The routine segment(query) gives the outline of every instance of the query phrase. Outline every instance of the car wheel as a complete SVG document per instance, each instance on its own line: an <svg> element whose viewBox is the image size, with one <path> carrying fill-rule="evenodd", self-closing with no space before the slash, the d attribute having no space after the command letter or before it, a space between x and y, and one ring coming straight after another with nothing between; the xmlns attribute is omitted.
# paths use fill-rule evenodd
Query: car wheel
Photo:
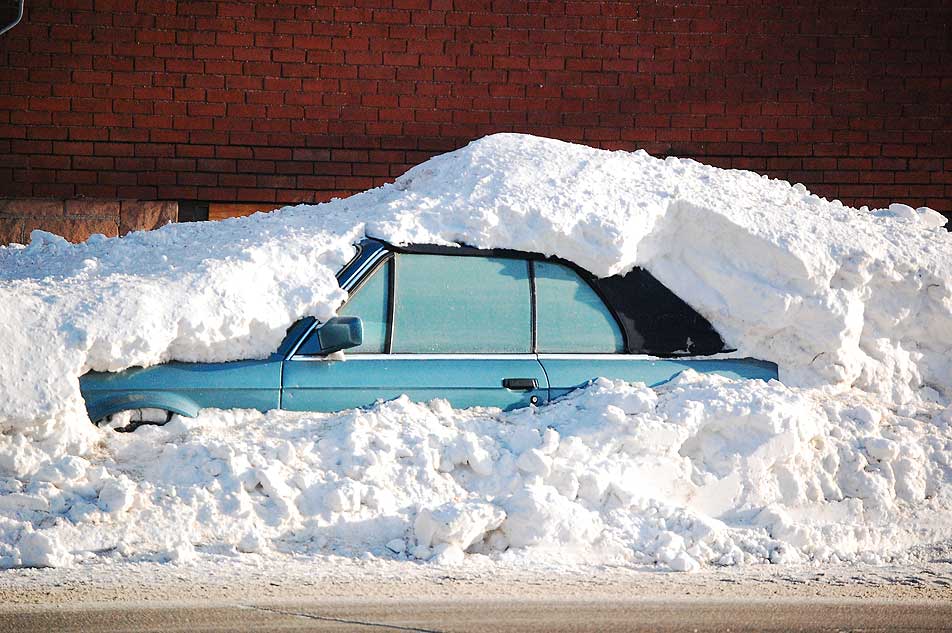
<svg viewBox="0 0 952 633"><path fill-rule="evenodd" d="M96 422L97 426L111 429L118 432L131 432L144 425L153 425L160 426L166 424L171 418L173 413L164 409L150 408L143 408L120 411L107 416Z"/></svg>

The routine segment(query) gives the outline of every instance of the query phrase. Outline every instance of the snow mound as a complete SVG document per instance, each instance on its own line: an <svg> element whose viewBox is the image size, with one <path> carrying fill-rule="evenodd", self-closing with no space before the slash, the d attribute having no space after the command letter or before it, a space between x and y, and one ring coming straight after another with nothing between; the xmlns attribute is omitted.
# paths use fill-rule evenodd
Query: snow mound
<svg viewBox="0 0 952 633"><path fill-rule="evenodd" d="M456 565L470 556L656 563L687 572L705 564L882 559L949 537L952 369L952 240L936 212L897 204L881 210L855 209L812 195L801 185L674 158L658 160L642 152L611 152L530 136L500 133L428 161L388 185L349 198L214 223L171 225L156 231L74 245L37 230L29 246L0 247L0 566L56 566L102 556L184 562L215 552L316 551L425 559ZM399 243L434 243L523 250L561 256L605 277L642 265L712 322L739 354L775 361L785 385L687 376L656 392L642 386L601 381L552 406L509 414L397 401L337 415L205 411L199 418L123 435L97 430L86 417L77 379L82 373L178 360L211 361L265 357L276 349L291 322L308 314L327 319L346 297L334 277L364 234Z"/></svg>
<svg viewBox="0 0 952 633"><path fill-rule="evenodd" d="M391 185L316 206L305 205L220 223L170 225L157 231L72 245L50 234L34 232L30 246L0 248L0 427L19 430L56 419L83 420L77 377L89 369L113 370L171 360L213 361L266 356L276 348L290 322L307 314L328 318L344 298L333 275L348 258L351 243L364 233L398 243L464 243L561 255L604 277L643 265L708 318L743 353L777 362L788 385L850 384L908 402L924 387L946 392L952 380L952 237L938 228L944 219L934 211L897 205L877 212L860 211L813 196L804 187L742 171L718 169L689 160L653 158L643 152L612 152L526 135L498 134L415 167ZM50 433L34 428L37 438Z"/></svg>
<svg viewBox="0 0 952 633"><path fill-rule="evenodd" d="M131 434L104 433L101 451L88 459L72 456L54 461L28 481L7 481L0 507L0 565L58 566L89 561L180 561L251 553L268 556L330 554L458 564L473 556L551 565L575 563L657 565L687 572L707 564L906 560L917 545L951 539L949 469L952 465L952 410L934 405L910 417L892 412L859 393L833 402L817 391L792 390L777 382L735 381L688 372L655 391L643 385L600 379L546 407L505 413L492 409L454 410L443 400L422 404L402 399L337 414L205 410L197 419L177 418L164 427L143 427Z"/></svg>

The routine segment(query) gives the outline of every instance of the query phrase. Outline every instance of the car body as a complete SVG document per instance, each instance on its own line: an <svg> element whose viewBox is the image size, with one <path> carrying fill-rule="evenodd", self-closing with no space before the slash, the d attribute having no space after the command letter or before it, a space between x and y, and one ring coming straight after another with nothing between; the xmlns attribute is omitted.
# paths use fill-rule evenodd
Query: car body
<svg viewBox="0 0 952 633"><path fill-rule="evenodd" d="M686 369L744 379L777 379L775 364L750 358L725 358L730 351L710 323L642 268L621 276L598 279L569 262L532 253L462 247L417 246L399 247L369 238L357 244L357 254L338 274L339 283L351 295L336 317L323 324L310 317L295 323L278 349L266 359L216 363L172 363L111 373L90 372L79 379L91 420L99 421L124 411L157 411L192 416L205 407L331 411L363 406L405 394L417 401L445 398L455 407L492 406L507 409L546 403L600 376L658 386Z"/></svg>

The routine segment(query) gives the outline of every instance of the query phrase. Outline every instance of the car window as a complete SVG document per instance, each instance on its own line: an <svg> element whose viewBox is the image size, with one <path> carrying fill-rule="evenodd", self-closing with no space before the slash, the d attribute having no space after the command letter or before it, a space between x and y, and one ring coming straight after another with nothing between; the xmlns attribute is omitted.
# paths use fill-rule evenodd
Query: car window
<svg viewBox="0 0 952 633"><path fill-rule="evenodd" d="M525 260L503 258L400 254L396 256L395 304L392 351L397 353L531 353L531 306L528 264Z"/></svg>
<svg viewBox="0 0 952 633"><path fill-rule="evenodd" d="M615 353L624 351L624 340L618 324L595 291L571 268L557 263L537 261L534 265L537 318L537 352L542 353Z"/></svg>
<svg viewBox="0 0 952 633"><path fill-rule="evenodd" d="M615 308L615 313L627 334L627 353L663 356L706 355L718 353L729 349L720 335L709 321L646 270L636 267L623 276L619 275L592 280L600 293Z"/></svg>
<svg viewBox="0 0 952 633"><path fill-rule="evenodd" d="M340 316L356 316L361 319L363 327L363 342L360 346L347 350L347 354L360 353L384 353L387 333L389 280L391 272L389 262L378 268L354 293L347 302L338 312Z"/></svg>

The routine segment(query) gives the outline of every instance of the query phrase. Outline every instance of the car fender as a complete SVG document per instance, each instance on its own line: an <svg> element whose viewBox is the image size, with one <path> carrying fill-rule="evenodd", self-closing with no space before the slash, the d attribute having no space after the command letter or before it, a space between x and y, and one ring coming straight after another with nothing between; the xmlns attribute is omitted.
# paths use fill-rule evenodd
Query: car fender
<svg viewBox="0 0 952 633"><path fill-rule="evenodd" d="M107 416L124 410L148 408L162 409L188 417L195 417L200 408L195 402L186 397L176 393L159 391L149 391L145 392L133 392L107 396L99 400L91 401L90 394L86 395L88 412L91 420L95 421L100 420Z"/></svg>

